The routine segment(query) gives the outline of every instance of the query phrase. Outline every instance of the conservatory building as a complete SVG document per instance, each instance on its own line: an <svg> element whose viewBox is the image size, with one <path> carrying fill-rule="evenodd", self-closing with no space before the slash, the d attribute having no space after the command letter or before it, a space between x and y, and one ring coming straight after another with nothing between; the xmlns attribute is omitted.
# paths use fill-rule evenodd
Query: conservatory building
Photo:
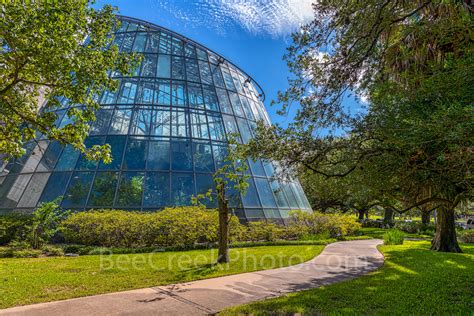
<svg viewBox="0 0 474 316"><path fill-rule="evenodd" d="M87 147L98 144L110 143L113 159L111 164L86 160L84 156L72 148L40 137L26 146L26 154L18 159L13 159L0 169L0 214L16 211L30 212L42 202L57 200L63 209L75 210L100 209L116 209L154 211L170 206L190 205L192 196L206 192L213 187L213 172L222 165L227 152L227 138L229 134L237 134L239 142L248 143L259 120L270 125L270 120L262 102L263 92L255 81L242 70L215 52L183 36L162 27L144 21L120 16L122 23L115 35L115 44L123 51L143 54L141 65L132 76L124 77L111 73L120 83L116 92L105 92L99 99L100 107L85 143ZM236 215L243 221L262 219L281 220L287 218L290 210L312 211L298 180L280 176L277 164L269 161L249 161L249 186L246 195L234 192L230 201ZM71 104L63 97L61 108L55 110L58 116L56 125L61 127L71 122L67 114L69 108L82 105ZM216 200L207 202L208 207L216 207Z"/></svg>

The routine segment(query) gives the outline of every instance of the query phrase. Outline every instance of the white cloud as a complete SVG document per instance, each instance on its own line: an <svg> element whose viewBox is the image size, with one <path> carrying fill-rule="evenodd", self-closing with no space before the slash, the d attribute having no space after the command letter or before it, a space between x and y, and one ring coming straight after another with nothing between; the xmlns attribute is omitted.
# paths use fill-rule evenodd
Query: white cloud
<svg viewBox="0 0 474 316"><path fill-rule="evenodd" d="M249 32L256 35L269 35L273 37L280 37L285 36L297 30L300 26L309 22L314 18L311 4L315 0L201 0L193 1L187 0L181 1L179 8L173 4L173 0L158 0L158 4L160 8L172 14L183 22L192 24L199 27L206 26L210 27L222 34L224 34L237 24Z"/></svg>

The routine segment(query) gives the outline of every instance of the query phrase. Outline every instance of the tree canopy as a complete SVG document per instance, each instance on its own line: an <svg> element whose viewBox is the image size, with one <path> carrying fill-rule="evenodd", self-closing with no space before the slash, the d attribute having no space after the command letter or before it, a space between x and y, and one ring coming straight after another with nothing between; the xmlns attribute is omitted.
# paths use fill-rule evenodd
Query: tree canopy
<svg viewBox="0 0 474 316"><path fill-rule="evenodd" d="M85 153L88 158L110 160L110 150L108 145L85 148L83 143L89 129L89 122L95 120L95 111L98 107L97 100L103 90L116 88L116 82L109 77L109 72L114 70L126 74L134 67L137 60L136 56L119 53L118 48L112 44L113 38L111 32L118 22L114 14L114 8L108 5L99 10L93 9L89 0L76 1L6 1L0 5L0 152L8 157L20 156L24 153L23 144L33 140L38 133L51 140L56 140L63 144L70 144L76 149ZM65 97L70 103L84 106L69 109L68 115L72 122L64 126L56 124L57 116L53 111L61 106L59 97ZM40 111L44 99L48 101Z"/></svg>
<svg viewBox="0 0 474 316"><path fill-rule="evenodd" d="M423 205L435 206L444 219L439 221L436 240L444 240L433 244L435 250L460 251L454 233L454 209L459 203L472 198L473 132L472 122L474 117L472 90L474 82L474 59L472 7L467 2L450 0L400 1L368 1L322 0L314 4L315 19L292 37L294 41L285 57L291 70L295 75L286 91L279 93L277 103L281 104L283 113L295 102L300 105L295 122L287 128L259 126L257 138L249 144L252 155L280 160L287 168L303 169L328 179L354 177L350 182L352 187L359 181L361 190L369 190L376 194L379 200L400 202L406 210ZM352 113L344 106L343 99L355 96L364 107L361 113Z"/></svg>

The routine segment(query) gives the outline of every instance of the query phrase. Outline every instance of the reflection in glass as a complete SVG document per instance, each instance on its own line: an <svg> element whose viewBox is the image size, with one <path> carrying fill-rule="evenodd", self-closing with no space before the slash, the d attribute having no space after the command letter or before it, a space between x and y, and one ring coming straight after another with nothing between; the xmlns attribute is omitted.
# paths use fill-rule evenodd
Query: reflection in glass
<svg viewBox="0 0 474 316"><path fill-rule="evenodd" d="M90 194L89 200L86 206L108 206L113 205L114 197L117 184L117 172L98 172L95 177Z"/></svg>
<svg viewBox="0 0 474 316"><path fill-rule="evenodd" d="M141 205L142 196L144 179L144 172L123 172L120 178L120 182L118 191L117 196L116 206L123 207L140 207Z"/></svg>

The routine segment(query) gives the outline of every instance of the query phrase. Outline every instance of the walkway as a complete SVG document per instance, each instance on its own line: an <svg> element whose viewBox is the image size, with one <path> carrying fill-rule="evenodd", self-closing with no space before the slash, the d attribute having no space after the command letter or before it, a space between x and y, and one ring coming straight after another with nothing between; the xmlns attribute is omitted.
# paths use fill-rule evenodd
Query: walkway
<svg viewBox="0 0 474 316"><path fill-rule="evenodd" d="M360 240L354 241L337 242L327 246L320 255L307 262L293 266L288 267L234 275L185 283L80 298L11 308L0 311L0 315L43 315L48 316L63 315L196 315L213 314L225 308L273 297L281 296L293 292L317 287L353 278L375 270L383 264L384 257L375 247L383 242L379 240Z"/></svg>

